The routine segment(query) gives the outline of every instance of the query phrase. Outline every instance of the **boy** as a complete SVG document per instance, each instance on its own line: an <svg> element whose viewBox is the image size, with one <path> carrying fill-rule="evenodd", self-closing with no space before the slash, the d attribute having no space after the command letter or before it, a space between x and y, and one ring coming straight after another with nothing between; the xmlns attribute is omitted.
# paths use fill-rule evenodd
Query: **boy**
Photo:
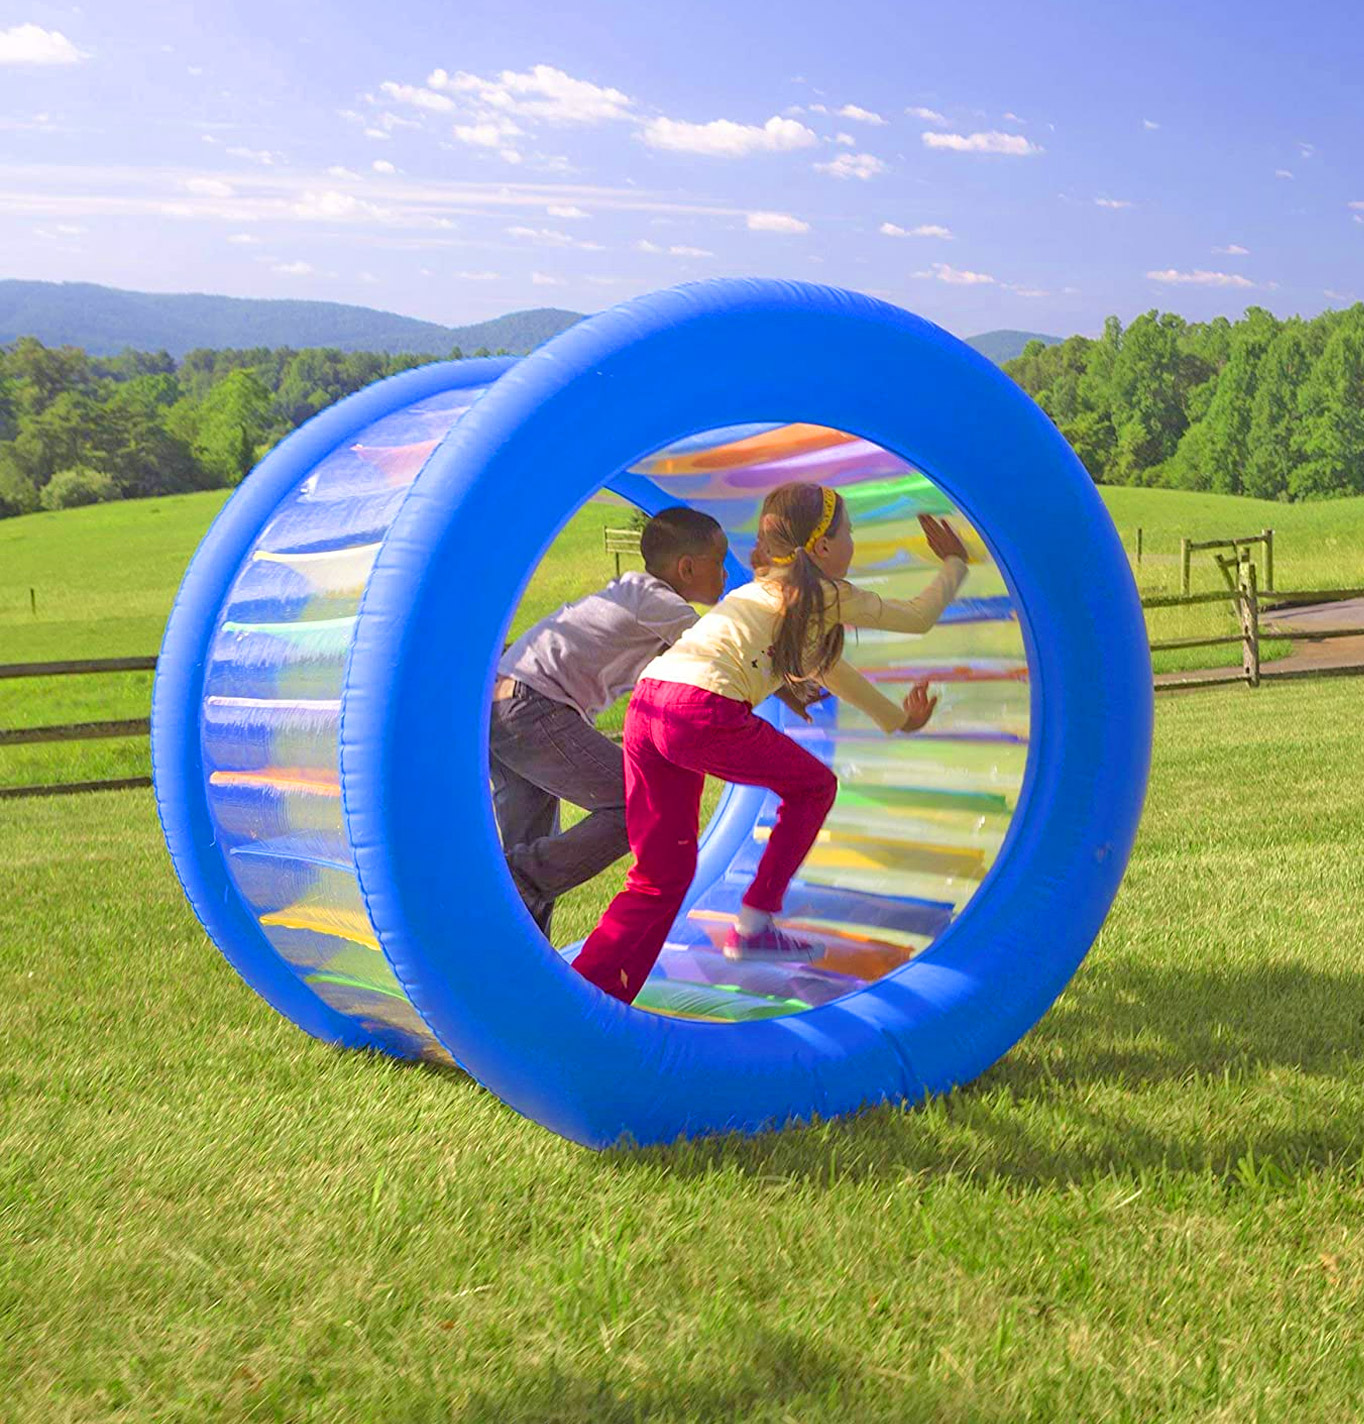
<svg viewBox="0 0 1364 1424"><path fill-rule="evenodd" d="M554 899L595 876L627 852L623 751L595 728L594 718L634 685L642 668L698 620L692 604L714 605L723 595L728 542L717 520L687 507L674 507L650 518L640 538L645 572L630 571L601 590L564 607L528 630L503 653L494 685L489 740L494 809L512 879L540 929L548 939ZM566 832L559 829L560 798L590 813Z"/></svg>

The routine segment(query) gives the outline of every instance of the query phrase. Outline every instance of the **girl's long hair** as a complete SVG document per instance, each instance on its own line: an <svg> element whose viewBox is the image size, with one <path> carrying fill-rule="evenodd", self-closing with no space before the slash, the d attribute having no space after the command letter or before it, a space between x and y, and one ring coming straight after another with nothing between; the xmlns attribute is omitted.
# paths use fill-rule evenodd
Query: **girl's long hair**
<svg viewBox="0 0 1364 1424"><path fill-rule="evenodd" d="M843 655L844 629L840 622L821 634L830 597L837 602L837 585L821 572L804 547L823 517L825 491L819 485L791 482L772 490L764 501L759 518L757 538L751 562L755 570L778 571L783 585L783 606L779 615L771 653L773 672L790 685L816 680ZM835 535L847 515L842 496L835 495L834 514L825 535Z"/></svg>

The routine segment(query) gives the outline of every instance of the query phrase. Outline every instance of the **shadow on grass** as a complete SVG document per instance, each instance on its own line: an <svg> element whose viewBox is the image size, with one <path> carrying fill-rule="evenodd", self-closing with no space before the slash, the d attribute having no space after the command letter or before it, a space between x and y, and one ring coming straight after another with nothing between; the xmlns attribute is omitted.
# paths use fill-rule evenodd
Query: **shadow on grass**
<svg viewBox="0 0 1364 1424"><path fill-rule="evenodd" d="M620 1164L691 1177L728 1169L777 1182L831 1183L853 1179L902 1179L909 1175L1054 1185L1152 1170L1209 1173L1234 1187L1285 1183L1301 1172L1359 1162L1363 1113L1342 1112L1342 1082L1356 1071L1364 1028L1364 978L1326 972L1297 963L1228 972L1097 966L1082 973L1042 1022L1005 1059L973 1083L922 1108L876 1107L852 1117L753 1136L733 1135L610 1155ZM1197 1094L1202 1114L1179 1110L1179 1091ZM1256 1083L1271 1072L1276 1080L1258 1105Z"/></svg>
<svg viewBox="0 0 1364 1424"><path fill-rule="evenodd" d="M851 1407L858 1384L835 1355L806 1340L764 1329L733 1337L709 1369L680 1372L671 1378L614 1387L606 1365L585 1374L551 1364L523 1372L506 1385L477 1391L456 1418L464 1424L567 1424L571 1421L590 1421L594 1424L633 1424L648 1420L713 1421L720 1424L764 1410L764 1417L778 1417L783 1404L798 1408L801 1400Z"/></svg>

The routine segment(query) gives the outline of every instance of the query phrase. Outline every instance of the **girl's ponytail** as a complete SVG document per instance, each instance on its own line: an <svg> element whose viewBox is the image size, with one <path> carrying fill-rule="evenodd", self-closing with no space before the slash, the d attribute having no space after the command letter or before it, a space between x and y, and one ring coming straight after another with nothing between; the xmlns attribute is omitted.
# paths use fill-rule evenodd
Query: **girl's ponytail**
<svg viewBox="0 0 1364 1424"><path fill-rule="evenodd" d="M846 514L841 496L820 486L792 482L772 490L765 499L759 519L758 536L752 560L754 570L775 567L784 570L783 608L778 620L771 653L773 672L790 685L816 680L841 657L845 638L841 622L823 632L830 590L836 599L837 589L812 560L809 549L821 537L836 532Z"/></svg>

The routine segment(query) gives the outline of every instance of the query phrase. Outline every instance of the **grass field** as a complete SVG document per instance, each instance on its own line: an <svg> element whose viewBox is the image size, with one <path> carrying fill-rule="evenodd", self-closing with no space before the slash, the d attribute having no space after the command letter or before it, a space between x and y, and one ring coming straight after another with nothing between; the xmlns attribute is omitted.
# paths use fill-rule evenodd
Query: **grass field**
<svg viewBox="0 0 1364 1424"><path fill-rule="evenodd" d="M174 596L191 554L225 500L223 491L144 501L132 501L0 521L0 663L155 655ZM152 673L121 673L0 681L0 728L146 717L150 707ZM625 523L629 515L615 503L593 502L578 512L555 544L554 556L542 566L513 625L513 632L611 576L613 564L602 551L602 528ZM148 775L149 755L145 738L0 748L0 786ZM36 592L37 614L32 611L30 588Z"/></svg>
<svg viewBox="0 0 1364 1424"><path fill-rule="evenodd" d="M1364 938L1364 799L1358 794L1358 691L1326 682L1162 701L1148 810L1126 881L1094 952L1056 1007L1007 1059L970 1088L916 1111L890 1110L778 1135L599 1157L550 1137L458 1075L328 1050L279 1019L236 978L199 931L170 873L147 792L0 805L7 892L0 899L0 1357L5 1421L515 1421L1332 1420L1356 1418L1364 1401L1364 1072L1360 948Z"/></svg>
<svg viewBox="0 0 1364 1424"><path fill-rule="evenodd" d="M190 555L225 499L221 491L34 515L0 522L0 662L147 655L156 653L165 619ZM1364 585L1364 498L1300 506L1160 490L1108 489L1101 491L1126 546L1134 550L1136 526L1144 529L1144 560L1136 574L1144 593L1177 591L1179 540L1276 529L1277 582L1281 588ZM0 681L0 728L145 716L150 704L151 673ZM602 551L601 528L625 522L622 509L594 502L578 512L538 574L514 629L608 578L613 565ZM145 740L127 739L0 749L0 786L145 775L149 764ZM1150 613L1152 638L1207 636L1238 631L1230 604ZM1239 648L1157 653L1156 671L1240 663ZM1206 554L1194 564L1194 589L1216 588L1220 577ZM1265 641L1266 659L1288 651L1288 643Z"/></svg>

